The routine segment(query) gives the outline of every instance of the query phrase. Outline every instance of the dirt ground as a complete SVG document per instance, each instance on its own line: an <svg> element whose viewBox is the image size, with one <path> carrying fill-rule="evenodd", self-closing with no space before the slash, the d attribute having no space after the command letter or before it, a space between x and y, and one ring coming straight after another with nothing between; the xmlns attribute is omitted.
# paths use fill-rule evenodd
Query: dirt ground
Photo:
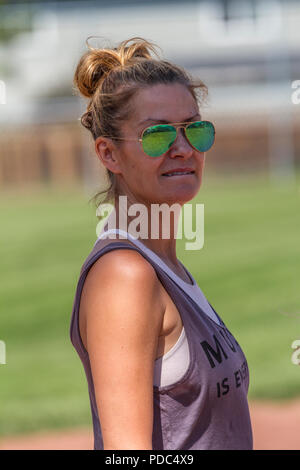
<svg viewBox="0 0 300 470"><path fill-rule="evenodd" d="M259 402L257 401L249 403L253 430L254 446L254 450L300 450L300 399L284 403L268 402ZM12 437L0 440L0 450L89 450L93 449L93 434L91 429L77 429L75 430L69 430L53 432L40 432L37 434L28 435L21 437Z"/></svg>

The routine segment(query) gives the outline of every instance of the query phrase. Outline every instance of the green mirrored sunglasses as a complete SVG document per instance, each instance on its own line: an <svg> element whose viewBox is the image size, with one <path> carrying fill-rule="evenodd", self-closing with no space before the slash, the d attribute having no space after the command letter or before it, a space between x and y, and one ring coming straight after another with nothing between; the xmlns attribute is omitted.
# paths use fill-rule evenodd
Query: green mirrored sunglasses
<svg viewBox="0 0 300 470"><path fill-rule="evenodd" d="M136 140L135 139L117 138L115 140L126 140L139 141L141 144L145 154L151 157L158 157L167 152L176 140L178 129L184 128L185 136L190 145L196 150L200 152L207 152L212 146L215 139L215 129L213 124L209 121L197 121L193 122L168 124L160 124L148 127L144 129L140 138Z"/></svg>

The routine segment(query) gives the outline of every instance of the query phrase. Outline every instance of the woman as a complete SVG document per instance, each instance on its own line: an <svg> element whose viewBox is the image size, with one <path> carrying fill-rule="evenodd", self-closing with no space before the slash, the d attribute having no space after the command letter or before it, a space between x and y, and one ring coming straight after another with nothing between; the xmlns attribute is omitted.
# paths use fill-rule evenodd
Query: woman
<svg viewBox="0 0 300 470"><path fill-rule="evenodd" d="M132 38L111 49L90 48L80 59L75 73L74 82L80 93L91 100L80 122L93 134L96 155L107 170L111 185L103 202L114 201L114 209L81 270L74 301L70 331L71 340L83 363L88 383L94 431L94 449L252 449L252 433L247 397L249 377L246 359L239 345L207 300L193 277L176 257L176 230L179 213L174 214L168 239L161 234L166 221L151 218L151 209L156 204L169 208L175 203L181 207L194 198L200 189L206 152L214 142L214 128L212 123L202 120L197 99L205 97L206 87L201 81L195 81L181 68L152 55L156 52L154 44L140 38ZM137 226L132 224L135 204L140 204L146 211L139 228L147 236L137 237ZM128 211L121 207L121 196L126 198ZM151 227L159 230L159 237L151 237Z"/></svg>

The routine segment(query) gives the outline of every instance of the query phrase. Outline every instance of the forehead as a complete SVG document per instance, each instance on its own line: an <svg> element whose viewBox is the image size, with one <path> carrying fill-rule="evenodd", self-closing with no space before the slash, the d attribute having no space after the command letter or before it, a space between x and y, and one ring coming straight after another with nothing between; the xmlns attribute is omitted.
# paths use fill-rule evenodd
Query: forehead
<svg viewBox="0 0 300 470"><path fill-rule="evenodd" d="M134 111L130 121L135 123L139 123L150 118L154 120L165 120L171 122L179 122L192 116L199 112L198 104L197 103L187 87L180 84L161 84L157 85L154 85L141 89L134 95L132 104Z"/></svg>

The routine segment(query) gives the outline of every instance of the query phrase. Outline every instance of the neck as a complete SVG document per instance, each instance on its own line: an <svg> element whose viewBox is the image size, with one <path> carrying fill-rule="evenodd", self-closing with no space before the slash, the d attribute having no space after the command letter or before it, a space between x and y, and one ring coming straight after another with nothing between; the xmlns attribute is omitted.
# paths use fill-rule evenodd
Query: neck
<svg viewBox="0 0 300 470"><path fill-rule="evenodd" d="M163 204L159 211L159 204L138 204L137 202L129 203L127 196L121 196L115 200L115 207L106 223L104 227L104 231L111 229L120 229L129 233L158 255L162 259L178 267L179 265L176 255L176 237L178 224L181 211L181 207L178 203L173 208L166 203Z"/></svg>

